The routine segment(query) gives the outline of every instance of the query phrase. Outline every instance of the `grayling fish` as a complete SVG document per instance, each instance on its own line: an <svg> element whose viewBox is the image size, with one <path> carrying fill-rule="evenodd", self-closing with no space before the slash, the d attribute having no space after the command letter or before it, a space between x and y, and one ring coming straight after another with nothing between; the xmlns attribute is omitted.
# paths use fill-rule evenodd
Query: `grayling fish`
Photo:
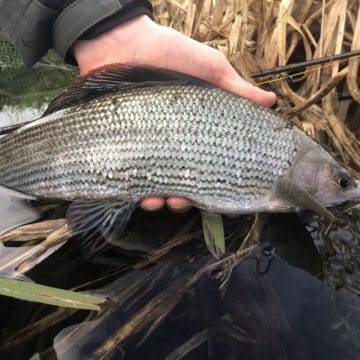
<svg viewBox="0 0 360 360"><path fill-rule="evenodd" d="M179 195L189 198L196 207L212 212L234 214L292 211L299 208L309 208L332 220L332 214L324 207L360 197L360 184L324 150L301 131L270 110L193 77L158 69L113 65L79 80L51 103L43 117L13 132L0 140L0 184L36 197L74 200L68 211L69 220L78 232L99 228L104 234L115 228L122 231L137 202L146 197Z"/></svg>

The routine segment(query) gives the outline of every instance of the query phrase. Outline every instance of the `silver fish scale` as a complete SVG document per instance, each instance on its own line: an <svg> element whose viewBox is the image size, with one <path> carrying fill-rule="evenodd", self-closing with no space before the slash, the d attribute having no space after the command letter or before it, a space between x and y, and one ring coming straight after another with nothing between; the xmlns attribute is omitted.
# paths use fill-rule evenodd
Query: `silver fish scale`
<svg viewBox="0 0 360 360"><path fill-rule="evenodd" d="M148 195L178 195L187 196L200 206L211 209L215 208L230 212L237 208L255 210L264 205L264 201L276 179L283 174L296 154L297 143L305 137L300 131L269 111L250 102L220 89L185 85L163 86L133 89L103 96L84 104L51 114L20 129L0 141L0 183L4 185L32 195L61 199L131 197L136 201Z"/></svg>

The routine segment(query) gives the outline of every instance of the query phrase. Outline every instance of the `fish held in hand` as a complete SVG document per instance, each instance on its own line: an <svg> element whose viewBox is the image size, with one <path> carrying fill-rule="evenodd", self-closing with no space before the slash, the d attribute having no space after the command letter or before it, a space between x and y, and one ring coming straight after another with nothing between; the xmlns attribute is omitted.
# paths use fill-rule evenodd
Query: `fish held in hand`
<svg viewBox="0 0 360 360"><path fill-rule="evenodd" d="M189 198L194 205L206 211L229 214L293 211L300 208L311 209L330 219L334 216L324 207L360 198L360 184L323 149L300 130L283 119L272 111L194 77L160 69L113 65L94 72L88 76L80 79L53 100L43 117L13 132L0 140L0 184L35 197L73 200L68 213L69 220L79 232L97 229L115 242L114 229L120 232L125 226L136 203L147 197L183 196Z"/></svg>

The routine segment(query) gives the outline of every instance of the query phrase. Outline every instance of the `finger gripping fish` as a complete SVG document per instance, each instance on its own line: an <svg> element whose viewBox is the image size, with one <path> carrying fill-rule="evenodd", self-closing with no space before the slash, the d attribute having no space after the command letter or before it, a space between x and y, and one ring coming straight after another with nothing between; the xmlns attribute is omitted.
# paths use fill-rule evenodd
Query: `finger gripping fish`
<svg viewBox="0 0 360 360"><path fill-rule="evenodd" d="M67 215L86 229L97 226L108 229L114 226L116 218L122 217L123 227L136 203L145 197L178 195L188 197L196 207L212 212L234 214L266 212L292 211L298 208L309 208L331 218L331 213L323 207L360 197L359 183L324 150L301 131L270 110L193 77L158 69L113 65L80 79L52 102L43 117L13 132L0 141L0 184L36 197L75 200Z"/></svg>

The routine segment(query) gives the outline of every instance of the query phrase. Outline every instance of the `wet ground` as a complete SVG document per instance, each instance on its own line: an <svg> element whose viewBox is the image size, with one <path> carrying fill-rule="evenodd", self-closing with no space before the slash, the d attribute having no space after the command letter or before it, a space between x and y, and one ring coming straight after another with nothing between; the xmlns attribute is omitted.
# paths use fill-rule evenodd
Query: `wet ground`
<svg viewBox="0 0 360 360"><path fill-rule="evenodd" d="M22 359L85 359L89 358L110 359L321 359L358 359L360 354L359 243L359 208L337 209L341 224L328 228L319 222L315 215L307 213L300 215L301 222L295 214L280 214L270 216L262 234L261 244L253 254L239 263L227 263L223 266L206 268L213 262L202 242L201 223L197 209L185 215L177 215L166 211L150 214L136 210L123 237L151 243L157 246L179 239L181 244L162 256L154 256L151 261L111 249L90 259L82 255L80 242L73 239L26 275L38 283L65 288L77 287L108 296L109 302L101 313L71 310L1 298L1 358ZM254 219L250 216L225 220L228 249L236 251Z"/></svg>

